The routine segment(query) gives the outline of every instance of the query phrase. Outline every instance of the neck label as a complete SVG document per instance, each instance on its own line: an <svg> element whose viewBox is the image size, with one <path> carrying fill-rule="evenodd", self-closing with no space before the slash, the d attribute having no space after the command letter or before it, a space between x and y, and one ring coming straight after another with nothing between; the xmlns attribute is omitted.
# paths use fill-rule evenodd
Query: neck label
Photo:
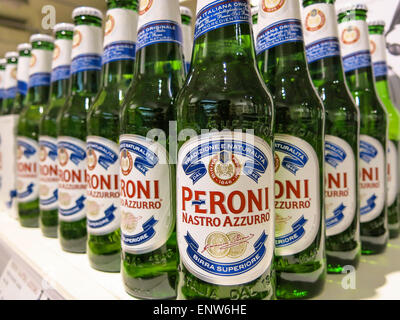
<svg viewBox="0 0 400 320"><path fill-rule="evenodd" d="M230 25L245 23L250 23L251 14L248 0L219 0L215 1L205 0L199 0L197 6L197 16L195 26L194 40L206 33L213 30Z"/></svg>
<svg viewBox="0 0 400 320"><path fill-rule="evenodd" d="M371 61L370 46L368 32L368 27L366 22L362 20L351 20L339 24L339 36L342 54L343 64L345 72L349 72L358 69L371 66Z"/></svg>
<svg viewBox="0 0 400 320"><path fill-rule="evenodd" d="M139 15L138 30L138 44L136 49L137 51L146 46L158 43L172 42L181 45L182 43L182 32L181 28L179 4L176 0L171 1L159 0L147 0L143 1L140 1Z"/></svg>
<svg viewBox="0 0 400 320"><path fill-rule="evenodd" d="M305 44L308 63L310 63L329 57L336 56L340 56L340 47L334 5L320 3L308 6L302 10L302 16Z"/></svg>
<svg viewBox="0 0 400 320"><path fill-rule="evenodd" d="M62 136L57 139L58 166L59 176L59 192L59 219L63 221L71 222L83 219L86 215L86 207L85 209L86 195L86 143L76 138Z"/></svg>
<svg viewBox="0 0 400 320"><path fill-rule="evenodd" d="M11 99L15 98L17 91L17 64L13 64L7 63L5 73L5 81L4 85L5 93L4 92L6 100L7 99Z"/></svg>
<svg viewBox="0 0 400 320"><path fill-rule="evenodd" d="M18 62L17 77L17 82L18 92L24 96L27 94L28 88L29 79L29 75L30 57L23 56L19 56Z"/></svg>
<svg viewBox="0 0 400 320"><path fill-rule="evenodd" d="M107 11L107 18L105 26L104 42L103 44L104 50L102 60L102 65L113 61L128 60L135 60L135 55L137 36L138 13L134 11L127 9L116 8Z"/></svg>
<svg viewBox="0 0 400 320"><path fill-rule="evenodd" d="M43 210L53 210L58 208L58 180L57 157L57 139L49 136L40 136L39 143L39 187L40 209Z"/></svg>
<svg viewBox="0 0 400 320"><path fill-rule="evenodd" d="M26 203L34 200L38 198L38 151L39 149L38 142L30 138L19 136L17 140L17 194L19 203Z"/></svg>
<svg viewBox="0 0 400 320"><path fill-rule="evenodd" d="M102 28L95 26L79 25L74 27L74 34L72 48L71 75L79 72L94 70L95 71L101 71L101 57L103 50L101 45L102 41Z"/></svg>
<svg viewBox="0 0 400 320"><path fill-rule="evenodd" d="M258 22L258 33L256 41L257 55L276 46L291 42L299 42L303 41L303 34L302 30L299 5L296 1L286 0L264 1L259 11Z"/></svg>
<svg viewBox="0 0 400 320"><path fill-rule="evenodd" d="M350 145L344 140L336 136L326 135L325 140L325 188L326 232L327 236L332 236L343 232L352 224L356 211L357 194L355 169L356 167L356 158Z"/></svg>
<svg viewBox="0 0 400 320"><path fill-rule="evenodd" d="M40 49L33 49L31 53L30 67L29 72L29 87L46 86L50 85L51 70L52 56L52 51L48 50Z"/></svg>
<svg viewBox="0 0 400 320"><path fill-rule="evenodd" d="M253 135L228 131L219 133L197 136L188 141L179 149L177 168L177 237L180 256L186 268L194 275L204 281L219 285L238 285L255 280L271 267L274 244L273 171L273 163L272 149L265 140Z"/></svg>
<svg viewBox="0 0 400 320"><path fill-rule="evenodd" d="M373 34L369 35L370 40L370 44L374 73L375 77L387 76L388 72L387 62L386 45L385 35Z"/></svg>
<svg viewBox="0 0 400 320"><path fill-rule="evenodd" d="M381 214L386 202L385 183L386 165L384 161L384 149L379 141L370 136L364 135L360 135L360 214L361 216L360 221L363 223L371 221Z"/></svg>
<svg viewBox="0 0 400 320"><path fill-rule="evenodd" d="M53 60L52 67L51 82L53 82L61 80L65 80L69 79L70 75L71 56L72 46L72 41L67 39L57 39L55 42L55 47L53 53Z"/></svg>
<svg viewBox="0 0 400 320"><path fill-rule="evenodd" d="M87 193L87 225L89 234L98 235L103 235L108 234L116 230L120 227L120 211L119 206L120 202L119 181L119 150L118 145L114 142L104 138L96 136L88 136L87 139Z"/></svg>

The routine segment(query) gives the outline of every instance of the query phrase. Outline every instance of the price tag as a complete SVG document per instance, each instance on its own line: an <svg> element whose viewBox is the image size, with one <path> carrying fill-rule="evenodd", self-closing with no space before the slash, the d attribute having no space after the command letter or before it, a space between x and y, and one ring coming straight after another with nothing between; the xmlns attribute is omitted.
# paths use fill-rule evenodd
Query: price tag
<svg viewBox="0 0 400 320"><path fill-rule="evenodd" d="M11 259L8 263L2 274L0 278L0 300L36 300L40 297L42 292L41 287L37 282L24 267L18 264L13 260Z"/></svg>

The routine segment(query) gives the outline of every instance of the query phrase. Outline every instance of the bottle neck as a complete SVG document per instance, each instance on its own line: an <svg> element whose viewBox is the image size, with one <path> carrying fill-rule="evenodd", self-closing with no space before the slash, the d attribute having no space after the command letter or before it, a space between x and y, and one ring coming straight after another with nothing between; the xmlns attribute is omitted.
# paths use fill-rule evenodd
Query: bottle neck
<svg viewBox="0 0 400 320"><path fill-rule="evenodd" d="M100 72L96 70L89 70L85 71L81 71L71 75L71 94L80 93L93 94L93 95L97 93L100 85Z"/></svg>
<svg viewBox="0 0 400 320"><path fill-rule="evenodd" d="M388 80L386 75L384 76L382 76L376 77L375 82L377 91L379 92L379 95L387 99L391 99L389 85Z"/></svg>
<svg viewBox="0 0 400 320"><path fill-rule="evenodd" d="M30 87L28 91L27 97L28 105L43 105L49 103L50 86L36 86L34 87Z"/></svg>
<svg viewBox="0 0 400 320"><path fill-rule="evenodd" d="M341 59L341 56L333 56L318 60L313 62L308 65L311 77L316 85L318 87L324 83L345 83L345 77Z"/></svg>
<svg viewBox="0 0 400 320"><path fill-rule="evenodd" d="M371 66L369 67L365 67L353 70L346 73L346 77L347 81L350 91L354 92L355 91L365 90L373 92L376 92L374 75L373 74L372 68Z"/></svg>
<svg viewBox="0 0 400 320"><path fill-rule="evenodd" d="M173 42L168 42L164 43L159 43L143 47L136 52L136 58L134 72L134 81L139 81L136 79L141 79L147 77L153 78L157 76L161 78L169 77L171 73L176 73L183 78L184 72L182 53L180 45Z"/></svg>
<svg viewBox="0 0 400 320"><path fill-rule="evenodd" d="M70 86L69 79L61 79L63 80L59 80L52 82L51 87L51 93L50 95L52 100L64 99L68 97L69 93Z"/></svg>
<svg viewBox="0 0 400 320"><path fill-rule="evenodd" d="M254 50L252 30L249 23L239 23L237 24L225 26L206 33L198 37L195 41L191 69L200 69L205 66L214 72L226 72L227 67L232 64L239 63L247 66L253 66L256 70L256 59Z"/></svg>
<svg viewBox="0 0 400 320"><path fill-rule="evenodd" d="M111 87L117 85L124 84L124 83L128 86L133 76L133 72L134 62L131 60L120 60L118 61L114 61L107 63L103 65L102 80L103 88Z"/></svg>

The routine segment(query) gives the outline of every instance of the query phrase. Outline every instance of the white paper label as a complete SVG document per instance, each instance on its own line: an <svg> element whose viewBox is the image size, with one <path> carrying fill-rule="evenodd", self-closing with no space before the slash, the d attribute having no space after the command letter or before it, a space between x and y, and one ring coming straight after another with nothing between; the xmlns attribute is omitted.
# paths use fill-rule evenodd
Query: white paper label
<svg viewBox="0 0 400 320"><path fill-rule="evenodd" d="M57 159L57 139L49 136L40 136L39 141L39 187L40 209L43 210L52 210L57 209L58 205L58 182Z"/></svg>
<svg viewBox="0 0 400 320"><path fill-rule="evenodd" d="M95 235L104 235L112 232L116 230L120 227L120 212L119 169L119 146L114 142L104 138L95 136L88 136L87 139L87 195L86 210L88 233Z"/></svg>
<svg viewBox="0 0 400 320"><path fill-rule="evenodd" d="M121 226L122 246L125 251L135 254L140 254L150 252L159 248L166 243L171 233L174 226L175 214L172 210L172 192L171 194L172 180L171 170L168 160L168 154L165 148L160 144L137 135L122 135L120 138L120 159L121 163L120 167L121 187Z"/></svg>
<svg viewBox="0 0 400 320"><path fill-rule="evenodd" d="M399 167L398 158L398 152L395 144L390 140L388 140L387 167L387 190L388 188L387 197L387 204L389 208L394 202L398 193L398 186L397 182L398 176L398 165Z"/></svg>
<svg viewBox="0 0 400 320"><path fill-rule="evenodd" d="M204 281L219 285L237 285L249 282L258 278L271 266L274 246L273 171L273 157L271 148L263 139L250 134L225 131L196 137L186 142L179 150L177 169L177 237L180 256L186 268L197 277Z"/></svg>
<svg viewBox="0 0 400 320"><path fill-rule="evenodd" d="M380 215L384 207L386 201L385 186L385 181L386 167L384 154L384 150L380 142L371 136L364 135L360 135L360 210L361 218L360 220L362 223L371 221Z"/></svg>
<svg viewBox="0 0 400 320"><path fill-rule="evenodd" d="M373 65L374 67L374 73L375 77L387 76L388 70L387 64L386 43L385 36L377 34L369 34L370 41L370 45Z"/></svg>
<svg viewBox="0 0 400 320"><path fill-rule="evenodd" d="M319 231L321 218L320 191L320 169L317 154L310 144L304 140L290 135L282 134L277 134L275 137L275 206L276 218L275 241L276 248L275 253L279 256L293 255L307 249L315 239Z"/></svg>
<svg viewBox="0 0 400 320"><path fill-rule="evenodd" d="M70 75L71 56L72 46L72 40L64 39L57 39L55 42L55 47L53 53L52 71L51 78L51 82L62 80L69 79Z"/></svg>
<svg viewBox="0 0 400 320"><path fill-rule="evenodd" d="M4 87L5 89L16 88L17 86L17 64L13 64L7 63L6 67L5 76L5 80Z"/></svg>
<svg viewBox="0 0 400 320"><path fill-rule="evenodd" d="M58 187L59 203L59 218L60 220L69 222L81 220L86 216L86 210L85 206L86 198L86 143L76 138L70 137L62 136L57 138L58 156L59 183Z"/></svg>
<svg viewBox="0 0 400 320"><path fill-rule="evenodd" d="M39 147L38 142L30 138L18 136L17 141L17 185L18 203L26 203L34 200L38 198L38 162L39 158L38 155Z"/></svg>
<svg viewBox="0 0 400 320"><path fill-rule="evenodd" d="M327 135L325 137L325 190L326 230L327 236L332 236L340 233L346 230L353 222L356 211L357 192L356 187L356 158L350 145L344 140L338 137Z"/></svg>
<svg viewBox="0 0 400 320"><path fill-rule="evenodd" d="M340 49L339 38L336 19L335 8L333 4L321 3L308 6L302 10L302 17L305 43L308 63L310 63L327 57L340 56Z"/></svg>

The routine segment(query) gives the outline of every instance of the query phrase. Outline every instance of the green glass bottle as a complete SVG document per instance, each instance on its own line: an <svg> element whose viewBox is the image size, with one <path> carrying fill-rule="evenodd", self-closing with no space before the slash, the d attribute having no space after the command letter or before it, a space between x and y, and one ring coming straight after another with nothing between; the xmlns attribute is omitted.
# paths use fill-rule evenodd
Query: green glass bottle
<svg viewBox="0 0 400 320"><path fill-rule="evenodd" d="M107 20L103 45L104 49L102 62L103 66L103 85L88 114L87 131L88 135L87 140L88 174L87 200L88 255L91 266L96 269L109 272L119 272L121 264L120 208L119 175L119 148L120 122L119 117L121 104L132 79L137 35L138 5L137 0L108 0Z"/></svg>
<svg viewBox="0 0 400 320"><path fill-rule="evenodd" d="M154 1L140 1L136 57L133 80L122 107L121 116L120 154L122 262L121 270L125 288L128 293L136 297L148 299L174 298L176 294L175 288L177 264L177 257L175 227L175 197L174 168L169 164L167 139L169 132L169 121L176 119L174 99L184 80L184 65L182 51L182 35L178 1L152 0Z"/></svg>
<svg viewBox="0 0 400 320"><path fill-rule="evenodd" d="M191 70L184 86L178 95L176 103L178 120L177 203L177 238L180 257L178 289L178 299L195 299L266 300L275 298L275 273L273 268L274 250L274 229L273 182L274 170L273 147L274 116L272 99L257 68L253 42L250 1L201 0L197 2L197 17L195 27L195 39Z"/></svg>
<svg viewBox="0 0 400 320"><path fill-rule="evenodd" d="M323 104L313 86L307 66L300 15L300 3L296 0L263 2L259 9L258 20L257 53L259 68L273 97L276 112L275 149L275 259L274 264L277 274L277 297L283 299L310 298L320 293L324 286L326 275L325 235L324 192L324 124L325 113Z"/></svg>
<svg viewBox="0 0 400 320"><path fill-rule="evenodd" d="M17 71L17 91L12 110L12 114L19 114L23 110L24 106L25 98L27 94L28 89L29 77L29 70L31 59L31 52L32 48L30 43L23 43L18 45L17 50L19 54L18 60Z"/></svg>
<svg viewBox="0 0 400 320"><path fill-rule="evenodd" d="M387 185L388 189L387 194L389 238L398 238L400 229L400 203L399 182L400 174L399 170L400 134L400 113L391 101L387 76L388 74L386 50L386 42L384 33L385 21L371 21L369 24L369 34L371 47L371 51L376 87L378 96L385 107L388 115L389 126L388 131L388 139L387 160L388 166Z"/></svg>
<svg viewBox="0 0 400 320"><path fill-rule="evenodd" d="M5 91L4 87L5 83L5 73L7 61L3 58L4 59L0 59L0 116L2 113L2 109L3 101L5 97Z"/></svg>
<svg viewBox="0 0 400 320"><path fill-rule="evenodd" d="M361 253L361 248L359 218L359 194L358 190L359 178L358 173L359 135L359 112L349 91L346 82L341 57L334 0L304 0L302 17L308 63L311 77L324 104L325 110L325 184L326 239L327 268L329 273L342 273L344 266L349 265L357 268Z"/></svg>
<svg viewBox="0 0 400 320"><path fill-rule="evenodd" d="M4 89L4 98L2 103L2 107L1 114L6 115L11 114L14 102L17 92L17 74L18 56L18 52L6 52L5 56L6 62L7 60L5 72Z"/></svg>
<svg viewBox="0 0 400 320"><path fill-rule="evenodd" d="M386 194L386 156L388 127L387 114L377 95L371 61L368 27L366 22L367 10L366 5L351 5L338 10L339 34L343 64L348 86L359 109L360 115L360 137L359 168L360 176L359 180L360 204L360 230L363 254L373 254L385 251L388 238L388 228Z"/></svg>
<svg viewBox="0 0 400 320"><path fill-rule="evenodd" d="M182 24L183 46L183 54L185 63L185 67L186 73L188 73L190 68L192 53L193 46L192 29L192 18L193 16L191 11L188 7L180 6L181 20Z"/></svg>
<svg viewBox="0 0 400 320"><path fill-rule="evenodd" d="M38 227L39 223L39 182L38 178L39 152L39 123L48 103L49 98L52 56L54 47L54 41L53 37L43 34L33 34L30 39L32 47L31 58L29 73L29 87L24 109L20 113L17 128L17 183L18 213L20 224L25 227Z"/></svg>
<svg viewBox="0 0 400 320"><path fill-rule="evenodd" d="M39 223L43 236L57 238L58 220L58 181L57 158L57 117L61 109L64 105L69 93L70 83L70 71L71 55L73 32L74 25L67 23L59 23L54 26L53 31L55 35L55 48L53 54L50 95L49 104L42 117L39 126L39 146L40 150L39 157L39 188L40 210Z"/></svg>
<svg viewBox="0 0 400 320"><path fill-rule="evenodd" d="M102 39L102 13L97 9L89 7L79 7L73 10L72 17L75 23L72 48L70 74L71 90L65 104L61 109L57 117L57 143L59 182L58 187L59 226L58 235L63 250L76 253L85 253L87 244L86 209L86 181L87 169L86 156L87 114L100 87L101 73Z"/></svg>

